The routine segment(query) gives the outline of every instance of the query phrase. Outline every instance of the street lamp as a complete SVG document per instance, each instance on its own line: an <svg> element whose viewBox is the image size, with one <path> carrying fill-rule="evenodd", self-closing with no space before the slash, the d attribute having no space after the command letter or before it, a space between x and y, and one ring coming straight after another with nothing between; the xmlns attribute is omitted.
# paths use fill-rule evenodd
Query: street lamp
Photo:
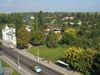
<svg viewBox="0 0 100 75"><path fill-rule="evenodd" d="M37 53L38 59L37 59L39 62L39 54L38 45L37 48Z"/></svg>
<svg viewBox="0 0 100 75"><path fill-rule="evenodd" d="M18 69L20 69L19 58L19 54L17 52L17 61Z"/></svg>

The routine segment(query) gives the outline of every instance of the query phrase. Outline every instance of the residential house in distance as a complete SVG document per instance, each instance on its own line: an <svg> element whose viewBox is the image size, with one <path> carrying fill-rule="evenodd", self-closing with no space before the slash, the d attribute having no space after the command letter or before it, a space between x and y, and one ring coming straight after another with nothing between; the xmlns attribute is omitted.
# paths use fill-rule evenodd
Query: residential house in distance
<svg viewBox="0 0 100 75"><path fill-rule="evenodd" d="M4 29L2 29L2 39L7 42L12 43L10 44L16 45L16 29L14 28L10 28L6 25Z"/></svg>

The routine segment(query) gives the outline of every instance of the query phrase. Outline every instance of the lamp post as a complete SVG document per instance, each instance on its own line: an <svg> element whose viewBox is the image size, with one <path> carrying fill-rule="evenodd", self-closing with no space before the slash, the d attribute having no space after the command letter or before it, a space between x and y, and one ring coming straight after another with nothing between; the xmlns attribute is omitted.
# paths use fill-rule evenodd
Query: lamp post
<svg viewBox="0 0 100 75"><path fill-rule="evenodd" d="M18 69L20 69L19 58L19 54L17 52L17 61Z"/></svg>
<svg viewBox="0 0 100 75"><path fill-rule="evenodd" d="M39 54L38 45L37 48L37 56L38 56L37 60L39 61Z"/></svg>

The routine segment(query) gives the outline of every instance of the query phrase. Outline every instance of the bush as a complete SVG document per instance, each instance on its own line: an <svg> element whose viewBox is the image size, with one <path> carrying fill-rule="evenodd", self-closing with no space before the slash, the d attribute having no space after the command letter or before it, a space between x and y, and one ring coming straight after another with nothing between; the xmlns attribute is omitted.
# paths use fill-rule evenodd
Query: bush
<svg viewBox="0 0 100 75"><path fill-rule="evenodd" d="M93 58L95 54L95 50L91 49L88 49L84 50L83 48L71 47L66 50L66 54L64 55L66 55L66 59L70 64L73 69L81 72L86 75L90 73L89 72L91 68L93 62Z"/></svg>

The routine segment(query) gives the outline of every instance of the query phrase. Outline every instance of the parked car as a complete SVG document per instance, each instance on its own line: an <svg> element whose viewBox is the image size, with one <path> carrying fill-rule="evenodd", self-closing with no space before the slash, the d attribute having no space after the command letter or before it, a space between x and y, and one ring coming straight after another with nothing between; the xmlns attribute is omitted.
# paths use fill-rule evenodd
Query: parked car
<svg viewBox="0 0 100 75"><path fill-rule="evenodd" d="M69 64L61 60L59 60L55 63L58 65L69 70L70 70Z"/></svg>

